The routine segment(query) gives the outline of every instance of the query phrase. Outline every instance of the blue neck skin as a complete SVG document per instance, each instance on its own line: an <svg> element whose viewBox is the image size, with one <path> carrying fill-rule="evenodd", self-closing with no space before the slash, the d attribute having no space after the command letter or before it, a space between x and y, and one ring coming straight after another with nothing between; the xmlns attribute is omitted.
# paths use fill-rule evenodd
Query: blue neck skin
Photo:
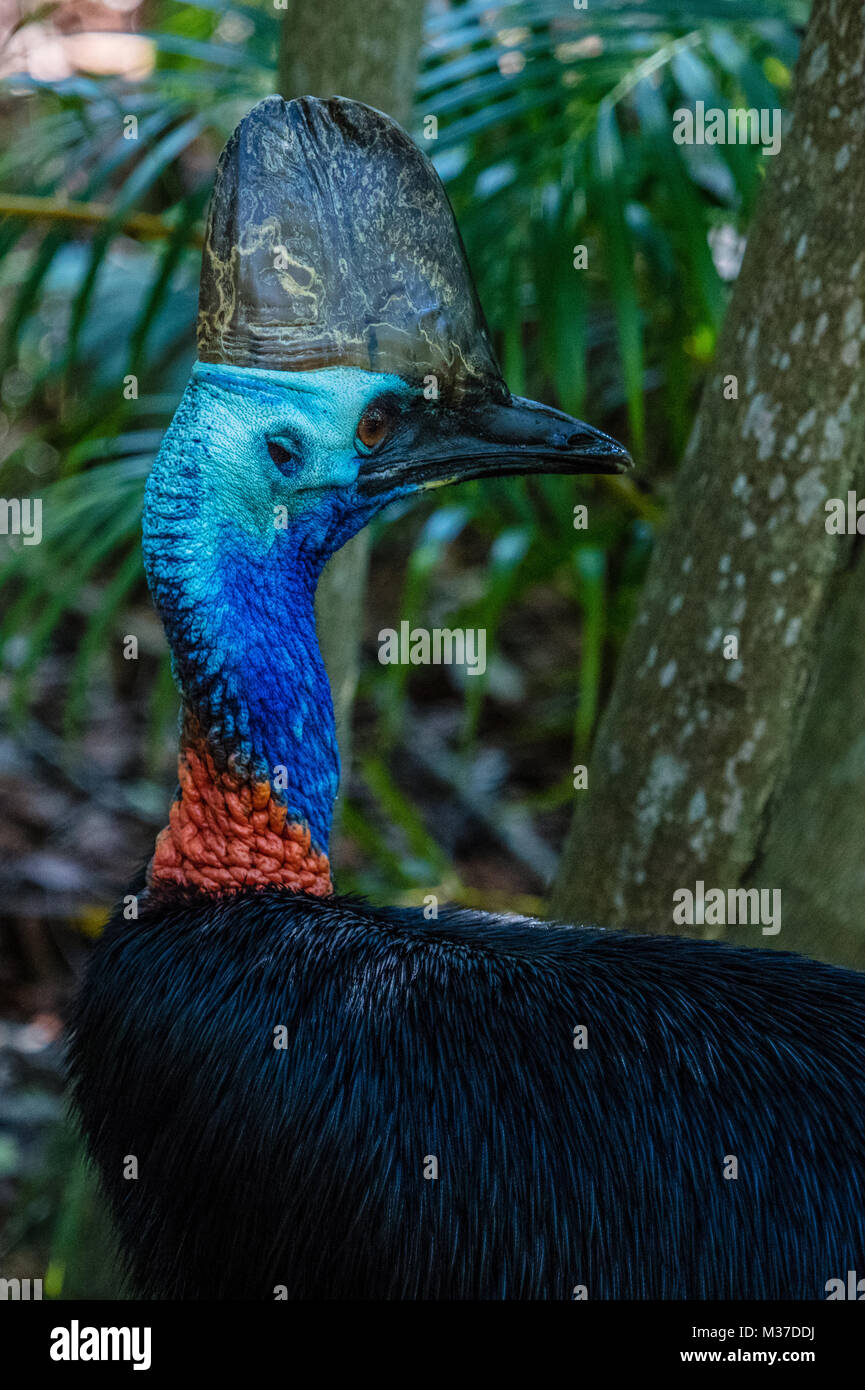
<svg viewBox="0 0 865 1390"><path fill-rule="evenodd" d="M329 556L367 522L376 507L360 502L353 484L360 462L354 443L356 424L367 404L384 390L409 391L402 379L346 368L291 374L198 364L166 436L147 484L143 527L145 564L154 601L164 623L187 718L186 737L203 736L219 767L228 765L242 777L270 781L276 795L284 798L291 819L308 822L314 847L326 853L339 777L339 760L329 684L315 630L314 595L320 573ZM276 466L266 446L277 434L292 460Z"/></svg>

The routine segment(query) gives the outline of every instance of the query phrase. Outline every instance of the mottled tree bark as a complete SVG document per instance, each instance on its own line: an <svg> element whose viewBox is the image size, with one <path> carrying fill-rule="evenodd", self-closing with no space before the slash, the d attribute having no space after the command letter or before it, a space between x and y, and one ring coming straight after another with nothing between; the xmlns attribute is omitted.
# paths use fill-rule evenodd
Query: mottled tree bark
<svg viewBox="0 0 865 1390"><path fill-rule="evenodd" d="M288 98L301 95L331 96L338 95L358 99L387 112L407 127L410 119L422 32L423 0L289 0L281 31L279 67L279 91ZM320 641L333 692L344 786L351 753L351 709L356 686L369 546L369 532L362 532L330 561L319 585L316 607Z"/></svg>
<svg viewBox="0 0 865 1390"><path fill-rule="evenodd" d="M361 100L393 116L406 127L410 121L422 33L423 0L332 0L289 0L281 33L279 83L282 95L342 96Z"/></svg>
<svg viewBox="0 0 865 1390"><path fill-rule="evenodd" d="M865 405L862 352L865 335L865 11L852 0L817 0L796 74L792 125L769 169L711 374L648 575L639 613L623 652L611 700L599 730L586 793L578 803L554 898L555 913L648 931L734 936L751 944L793 947L838 960L864 960L865 866L865 563L849 537L827 534L825 502L865 483ZM770 939L756 926L730 930L673 925L673 892L699 881L725 890L740 885L782 889L782 932ZM725 379L737 377L738 399L725 399ZM725 660L725 641L738 638L738 657Z"/></svg>
<svg viewBox="0 0 865 1390"><path fill-rule="evenodd" d="M760 850L746 878L747 885L771 884L782 889L783 927L773 945L865 968L865 686L865 552L857 545L849 568L832 584L826 618L816 648L816 675L806 715L785 777L780 781ZM746 941L747 928L729 931L730 940Z"/></svg>

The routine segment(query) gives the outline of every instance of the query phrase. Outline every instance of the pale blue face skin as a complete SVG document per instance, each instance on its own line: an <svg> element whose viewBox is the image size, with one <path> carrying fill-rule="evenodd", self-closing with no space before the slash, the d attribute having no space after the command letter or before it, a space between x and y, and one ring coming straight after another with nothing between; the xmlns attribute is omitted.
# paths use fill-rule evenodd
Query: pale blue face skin
<svg viewBox="0 0 865 1390"><path fill-rule="evenodd" d="M269 371L195 363L187 393L203 405L208 431L215 445L200 474L207 493L206 516L258 536L266 550L273 540L275 506L287 507L292 529L303 535L310 551L321 546L326 558L369 521L370 517L404 488L372 501L358 497L354 482L367 454L356 438L357 426L366 408L384 392L407 400L421 393L398 376L346 367L296 373ZM268 442L278 443L291 453L291 461L276 465L268 450Z"/></svg>
<svg viewBox="0 0 865 1390"><path fill-rule="evenodd" d="M313 602L318 575L327 559L386 503L412 488L408 484L370 501L357 495L356 478L366 455L356 439L357 425L367 406L384 392L407 399L419 393L400 377L345 367L305 373L267 372L197 363L147 483L143 528L145 566L155 602L166 629L179 686L214 747L236 755L271 779L277 766L288 768L287 802L293 814L309 823L315 844L325 849L338 781L338 762L329 687L316 639ZM291 457L276 464L267 443L279 443Z"/></svg>

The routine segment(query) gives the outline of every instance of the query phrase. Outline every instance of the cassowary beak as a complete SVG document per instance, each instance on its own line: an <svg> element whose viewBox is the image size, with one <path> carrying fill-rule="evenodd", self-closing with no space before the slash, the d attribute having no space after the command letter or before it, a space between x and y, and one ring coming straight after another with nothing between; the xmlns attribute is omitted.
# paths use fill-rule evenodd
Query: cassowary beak
<svg viewBox="0 0 865 1390"><path fill-rule="evenodd" d="M395 490L432 488L482 477L545 473L582 474L619 474L633 467L629 453L610 436L558 410L524 398L512 397L505 401L476 400L445 411L429 410L396 430L393 439L362 464L357 480L360 494L369 499Z"/></svg>

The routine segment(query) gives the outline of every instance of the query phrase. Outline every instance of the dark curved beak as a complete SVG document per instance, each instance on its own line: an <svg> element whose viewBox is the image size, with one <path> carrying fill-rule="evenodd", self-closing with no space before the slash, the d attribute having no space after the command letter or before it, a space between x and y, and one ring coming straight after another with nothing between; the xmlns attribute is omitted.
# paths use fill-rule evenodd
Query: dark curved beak
<svg viewBox="0 0 865 1390"><path fill-rule="evenodd" d="M634 466L628 452L610 436L558 410L524 398L511 397L506 401L481 400L449 409L427 409L399 430L392 444L364 462L357 477L360 494L369 498L399 489L425 489L482 477L542 473L587 474L620 474Z"/></svg>

